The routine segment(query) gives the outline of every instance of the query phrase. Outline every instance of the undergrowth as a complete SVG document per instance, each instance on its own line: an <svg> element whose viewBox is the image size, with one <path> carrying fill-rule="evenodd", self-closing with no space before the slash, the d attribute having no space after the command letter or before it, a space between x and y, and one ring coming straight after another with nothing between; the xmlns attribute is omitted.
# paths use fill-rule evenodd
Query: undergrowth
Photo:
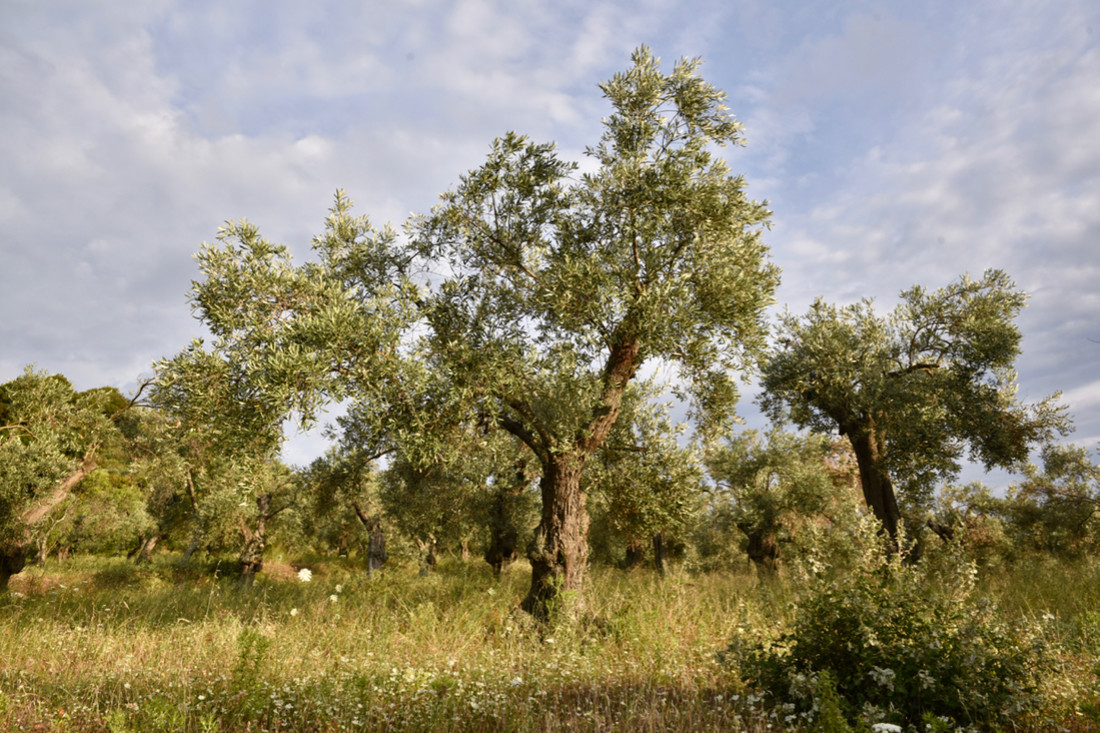
<svg viewBox="0 0 1100 733"><path fill-rule="evenodd" d="M0 599L0 729L38 731L605 731L747 731L813 729L814 716L796 717L814 706L794 708L747 680L744 669L719 657L735 638L776 638L798 626L798 609L812 601L812 585L791 575L759 582L753 572L658 575L593 567L587 578L585 612L575 621L540 627L516 607L530 583L525 566L514 567L497 582L481 563L447 560L430 577L418 577L415 568L393 568L371 579L343 561L314 562L310 582L301 582L293 572L262 574L251 589L242 589L215 565L183 567L166 555L151 566L136 567L120 559L80 558L30 569L12 579L12 591ZM1100 656L1100 619L1092 608L1073 606L1049 591L1018 591L1008 575L979 581L975 593L1005 596L1014 619L1035 629L1048 652L1032 698L1044 708L1025 711L1028 717L1072 730L1097 730L1095 668ZM1058 568L1067 593L1081 581L1096 582L1094 565ZM824 685L845 694L842 671ZM852 712L842 696L831 713Z"/></svg>

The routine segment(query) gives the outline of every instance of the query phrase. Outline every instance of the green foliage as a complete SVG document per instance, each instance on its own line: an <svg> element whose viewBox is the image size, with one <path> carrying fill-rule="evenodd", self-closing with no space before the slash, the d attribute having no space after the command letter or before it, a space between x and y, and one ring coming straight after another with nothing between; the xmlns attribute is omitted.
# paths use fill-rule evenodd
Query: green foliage
<svg viewBox="0 0 1100 733"><path fill-rule="evenodd" d="M68 491L59 491L64 481L74 475L78 481L94 468L101 454L123 439L111 419L121 399L116 390L106 388L77 394L64 376L37 372L28 366L23 374L0 388L3 420L0 424L0 542L24 543L35 525L66 498Z"/></svg>
<svg viewBox="0 0 1100 733"><path fill-rule="evenodd" d="M661 533L673 541L683 541L700 507L703 491L703 475L701 457L694 447L680 444L686 426L670 422L670 404L658 402L659 392L651 381L631 385L624 397L623 414L593 461L588 464L584 479L585 490L593 504L594 527L606 530L606 538L594 529L593 545L604 545L605 558L610 559L612 541L617 540L614 552L620 553L624 545L646 546L656 534Z"/></svg>
<svg viewBox="0 0 1100 733"><path fill-rule="evenodd" d="M877 316L868 300L841 309L818 300L804 316L785 315L778 336L778 347L764 368L762 405L776 418L788 412L796 423L822 432L837 431L849 438L859 458L863 488L869 502L892 533L898 517L890 479L898 483L911 512L929 507L935 482L951 480L958 472L966 448L970 458L986 466L1019 467L1026 462L1030 447L1068 429L1068 420L1051 398L1034 406L1017 401L1013 366L1021 337L1014 321L1027 298L1003 272L989 269L979 281L964 277L933 293L918 286L902 293L900 305L888 317Z"/></svg>
<svg viewBox="0 0 1100 733"><path fill-rule="evenodd" d="M1044 664L1042 642L1027 627L1009 622L996 604L975 594L975 568L951 554L910 565L869 537L872 548L859 568L839 576L820 575L800 601L789 628L774 638L735 637L724 658L755 686L806 711L813 705L814 677L826 671L834 678L837 695L848 719L919 725L927 715L945 717L961 724L983 727L1007 725L1038 704L1038 684Z"/></svg>
<svg viewBox="0 0 1100 733"><path fill-rule="evenodd" d="M852 733L852 729L845 717L832 675L829 670L818 673L814 696L816 707L812 733Z"/></svg>
<svg viewBox="0 0 1100 733"><path fill-rule="evenodd" d="M1100 547L1100 465L1091 461L1086 450L1076 446L1047 445L1042 452L1043 470L1029 464L1025 469L1024 479L1010 487L1007 508L1015 543L1019 547L1048 552L1065 557L1077 557L1095 553Z"/></svg>
<svg viewBox="0 0 1100 733"><path fill-rule="evenodd" d="M823 435L814 433L800 435L773 428L765 437L754 431L747 431L709 448L706 467L716 486L711 493L711 519L732 539L739 534L750 559L762 568L774 570L787 546L794 556L814 554L826 548L817 545L836 538L855 523L858 480L853 458L845 446ZM835 564L839 549L834 541L828 556Z"/></svg>

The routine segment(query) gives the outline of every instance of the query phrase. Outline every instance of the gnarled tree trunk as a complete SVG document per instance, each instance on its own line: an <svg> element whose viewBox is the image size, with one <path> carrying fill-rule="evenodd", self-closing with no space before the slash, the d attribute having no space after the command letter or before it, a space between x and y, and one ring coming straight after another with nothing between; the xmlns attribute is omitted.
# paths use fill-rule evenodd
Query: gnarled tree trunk
<svg viewBox="0 0 1100 733"><path fill-rule="evenodd" d="M369 534L368 544L367 573L368 577L384 566L388 558L384 533L379 520L365 513L357 502L353 502L352 506L357 517L367 530Z"/></svg>
<svg viewBox="0 0 1100 733"><path fill-rule="evenodd" d="M633 570L639 567L644 563L646 554L646 544L643 540L637 539L632 539L627 543L624 561L624 566L626 570Z"/></svg>
<svg viewBox="0 0 1100 733"><path fill-rule="evenodd" d="M0 591L7 589L10 577L22 571L25 566L29 547L27 543L5 542L0 544Z"/></svg>
<svg viewBox="0 0 1100 733"><path fill-rule="evenodd" d="M541 521L528 548L528 554L532 567L532 585L521 607L539 620L547 620L556 602L560 601L562 592L579 592L582 587L588 552L588 537L589 519L585 505L585 498L579 484L584 465L583 460L571 455L551 456L541 479L542 507Z"/></svg>
<svg viewBox="0 0 1100 733"><path fill-rule="evenodd" d="M872 426L845 430L856 456L864 498L880 522L892 541L896 540L900 518L900 513L890 478L883 461L883 447Z"/></svg>
<svg viewBox="0 0 1100 733"><path fill-rule="evenodd" d="M244 544L240 556L241 575L240 580L241 585L245 587L251 587L257 574L262 570L266 543L266 522L270 515L271 494L264 494L256 498L259 512L255 530L250 529L242 519L241 526L244 537Z"/></svg>
<svg viewBox="0 0 1100 733"><path fill-rule="evenodd" d="M97 464L94 452L89 452L83 458L78 468L63 481L43 500L27 508L19 517L25 529L22 537L0 542L0 590L7 589L10 577L22 571L25 565L32 546L32 528L38 524L66 499L71 491L89 474L95 470Z"/></svg>

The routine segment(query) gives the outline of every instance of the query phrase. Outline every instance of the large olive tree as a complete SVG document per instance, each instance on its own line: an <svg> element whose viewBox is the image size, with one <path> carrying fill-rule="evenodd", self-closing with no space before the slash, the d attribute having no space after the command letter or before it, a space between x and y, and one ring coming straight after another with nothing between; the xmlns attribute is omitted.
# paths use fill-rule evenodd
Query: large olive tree
<svg viewBox="0 0 1100 733"><path fill-rule="evenodd" d="M724 105L725 95L698 76L699 61L683 59L666 75L648 48L635 51L632 68L600 86L612 108L599 143L586 151L596 168L579 176L576 165L560 160L552 145L536 144L512 133L496 141L485 165L466 174L431 215L413 222L417 242L430 257L445 262L448 274L432 301L428 347L438 368L471 405L527 446L541 465L542 518L528 552L533 568L532 586L523 607L539 616L560 590L580 591L587 554L588 516L580 480L586 464L604 442L620 415L624 393L644 362L658 358L677 365L703 425L728 419L737 397L730 370L746 366L762 346L764 311L779 280L759 233L770 212L745 196L743 179L732 175L714 147L740 143L740 127Z"/></svg>
<svg viewBox="0 0 1100 733"><path fill-rule="evenodd" d="M588 150L593 172L577 175L578 165L560 160L554 148L511 133L495 141L485 164L467 174L430 214L410 221L408 243L350 213L350 202L341 194L314 248L318 261L294 268L286 249L266 242L247 223L227 226L221 246L205 247L198 257L207 280L195 284L192 303L217 337L215 349L274 411L240 416L311 414L324 398L348 399L351 409L342 424L345 447L373 456L398 449L406 460L430 465L448 451L446 424L504 429L524 445L541 469L542 516L528 553L533 565L532 587L523 607L541 617L559 592L581 590L587 553L588 518L580 476L620 415L624 391L644 362L659 359L679 365L684 395L691 397L703 427L724 425L737 399L732 371L749 366L764 345L763 315L779 279L759 235L770 214L763 205L746 198L743 179L732 175L715 148L740 142L740 127L724 106L725 95L698 76L699 61L683 60L667 75L648 49L640 48L630 69L600 86L612 107L601 142Z"/></svg>

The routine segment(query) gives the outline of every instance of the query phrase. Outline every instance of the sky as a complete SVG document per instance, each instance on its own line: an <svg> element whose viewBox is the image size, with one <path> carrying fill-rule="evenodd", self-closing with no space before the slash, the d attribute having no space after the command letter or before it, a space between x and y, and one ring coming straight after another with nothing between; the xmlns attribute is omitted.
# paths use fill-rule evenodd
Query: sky
<svg viewBox="0 0 1100 733"><path fill-rule="evenodd" d="M131 392L157 359L173 355L204 331L188 308L187 293L198 272L192 255L228 220L246 219L305 259L339 187L377 224L401 225L411 212L427 212L464 172L481 164L494 138L512 130L557 143L564 157L580 161L610 110L596 85L629 67L631 50L645 43L670 67L680 57L702 57L704 78L727 93L731 112L745 125L746 147L724 151L732 168L775 213L766 240L783 274L775 311L803 312L817 296L842 305L870 296L885 313L912 284L938 288L966 273L1003 268L1031 298L1020 319L1019 397L1032 402L1060 390L1078 428L1069 440L1093 449L1100 440L1100 4L1093 0L1000 0L889 2L794 0L375 0L371 2L148 0L142 2L3 0L0 17L0 384L27 367L66 375L78 389L109 385ZM324 440L314 435L292 437L283 455L300 466L322 451ZM741 410L754 423L751 387Z"/></svg>

